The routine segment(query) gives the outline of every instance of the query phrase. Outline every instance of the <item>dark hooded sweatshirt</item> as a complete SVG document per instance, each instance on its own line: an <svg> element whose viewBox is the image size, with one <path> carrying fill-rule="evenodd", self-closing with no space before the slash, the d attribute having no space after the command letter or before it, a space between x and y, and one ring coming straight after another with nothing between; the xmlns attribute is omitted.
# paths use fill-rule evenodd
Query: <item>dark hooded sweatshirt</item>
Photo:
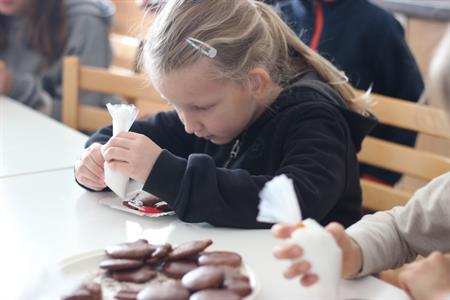
<svg viewBox="0 0 450 300"><path fill-rule="evenodd" d="M150 119L135 122L130 130L147 135L163 149L145 183L144 190L164 199L173 208L180 219L187 222L206 222L218 226L245 228L268 228L270 224L256 222L259 193L263 185L277 175L284 174L293 179L303 218L312 217L324 225L335 220L347 227L361 218L361 192L356 154L364 137L377 121L371 117L365 117L348 109L336 92L327 85L315 79L311 73L282 92L273 104L246 130L235 140L226 145L216 145L208 141L186 133L183 125L175 112L163 112ZM106 143L113 133L110 126L100 130L88 140L86 147L95 142Z"/></svg>
<svg viewBox="0 0 450 300"><path fill-rule="evenodd" d="M362 90L367 90L372 83L374 93L376 93L416 102L420 97L424 87L421 75L414 58L404 38L404 30L398 21L388 12L365 0L285 0L271 1L266 0L280 10L287 23L300 37L305 43L328 59L345 72L353 86ZM384 125L380 125L370 134L376 137L414 147L416 133L409 131ZM391 172L370 166L362 165L361 174L368 174L391 184L395 183L399 178L399 174Z"/></svg>

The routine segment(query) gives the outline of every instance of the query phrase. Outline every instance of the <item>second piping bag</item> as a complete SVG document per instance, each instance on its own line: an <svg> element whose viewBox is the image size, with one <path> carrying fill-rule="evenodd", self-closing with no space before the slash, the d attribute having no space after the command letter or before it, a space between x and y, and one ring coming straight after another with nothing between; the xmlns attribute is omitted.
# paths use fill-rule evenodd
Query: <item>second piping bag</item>
<svg viewBox="0 0 450 300"><path fill-rule="evenodd" d="M275 177L265 185L260 194L259 213L257 217L257 222L297 224L297 228L292 234L287 243L296 244L303 248L303 256L293 260L293 263L304 260L308 261L311 265L311 273L318 275L319 281L313 286L307 289L316 299L339 299L339 286L342 264L342 252L331 234L313 219L302 220L302 212L295 191L293 181L283 174ZM294 281L295 285L300 285Z"/></svg>

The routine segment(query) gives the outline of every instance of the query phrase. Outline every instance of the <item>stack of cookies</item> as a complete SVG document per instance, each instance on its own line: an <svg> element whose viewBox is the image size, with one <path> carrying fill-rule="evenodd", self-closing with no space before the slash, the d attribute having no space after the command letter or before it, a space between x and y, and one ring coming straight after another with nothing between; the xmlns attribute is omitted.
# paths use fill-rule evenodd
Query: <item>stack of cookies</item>
<svg viewBox="0 0 450 300"><path fill-rule="evenodd" d="M142 239L132 243L125 243L107 247L106 252L108 259L100 262L100 268L104 270L100 280L98 278L89 285L99 285L95 293L88 291L86 283L71 295L64 297L64 300L89 299L102 299L101 292L113 284L116 288L112 298L120 300L128 300L137 299L141 300L164 299L178 300L227 299L225 300L242 299L252 293L252 289L249 278L242 273L242 258L238 253L223 251L204 252L204 250L212 244L212 240L190 241L173 248L170 244L158 245L149 244L147 240Z"/></svg>

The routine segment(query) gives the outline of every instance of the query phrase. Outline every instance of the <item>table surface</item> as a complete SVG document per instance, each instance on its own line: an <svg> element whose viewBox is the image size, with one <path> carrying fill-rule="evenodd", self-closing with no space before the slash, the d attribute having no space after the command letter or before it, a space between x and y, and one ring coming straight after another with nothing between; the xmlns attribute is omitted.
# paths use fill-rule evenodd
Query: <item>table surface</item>
<svg viewBox="0 0 450 300"><path fill-rule="evenodd" d="M161 243L168 242L176 244L192 240L211 239L215 242L209 249L236 251L241 254L244 260L256 274L261 288L256 299L296 299L314 295L313 290L301 287L298 282L285 280L281 275L285 264L273 258L271 251L274 245L281 243L272 237L269 230L243 230L212 227L206 224L191 224L183 223L173 216L155 219L137 216L101 205L98 200L109 195L105 193L95 193L86 191L74 182L72 169L67 169L5 178L0 178L0 233L3 245L0 249L0 264L6 272L0 272L0 282L6 283L2 288L2 299L20 299L24 291L29 291L36 279L41 277L41 272L65 258L85 252L104 248L108 245L145 238L152 243ZM344 299L409 299L402 291L373 277L367 277L361 280L343 281L340 287L340 296Z"/></svg>
<svg viewBox="0 0 450 300"><path fill-rule="evenodd" d="M60 169L73 167L76 160L79 156L86 140L87 136L77 131L65 126L50 118L19 103L5 97L0 97L0 178Z"/></svg>

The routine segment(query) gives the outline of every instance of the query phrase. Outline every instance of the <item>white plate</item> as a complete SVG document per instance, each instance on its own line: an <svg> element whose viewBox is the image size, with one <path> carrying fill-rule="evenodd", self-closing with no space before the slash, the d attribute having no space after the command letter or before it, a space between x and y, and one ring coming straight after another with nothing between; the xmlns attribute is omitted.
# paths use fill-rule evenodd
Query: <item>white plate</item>
<svg viewBox="0 0 450 300"><path fill-rule="evenodd" d="M71 282L80 282L90 280L100 273L99 263L104 260L108 259L104 250L95 250L97 251L88 252L65 259L59 264L61 273L64 278L65 279ZM248 265L244 264L242 265L241 272L249 277L251 286L253 290L252 294L243 299L245 300L251 300L255 299L256 295L259 291L260 287L253 269L252 271ZM127 284L125 282L122 286Z"/></svg>

